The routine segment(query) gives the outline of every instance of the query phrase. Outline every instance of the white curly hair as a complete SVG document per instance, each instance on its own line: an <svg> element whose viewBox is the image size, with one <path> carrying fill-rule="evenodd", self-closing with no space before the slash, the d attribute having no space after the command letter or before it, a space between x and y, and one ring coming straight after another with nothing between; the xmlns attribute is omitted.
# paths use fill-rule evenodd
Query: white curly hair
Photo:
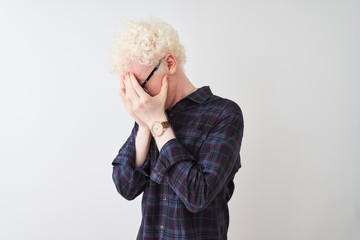
<svg viewBox="0 0 360 240"><path fill-rule="evenodd" d="M129 71L129 66L131 62L136 62L145 66L153 66L157 64L161 58L165 57L168 53L174 55L177 61L178 66L183 70L183 67L186 61L185 51L183 46L179 41L179 37L176 30L170 25L157 18L150 17L145 20L135 21L131 20L126 22L122 27L120 34L112 37L112 41L109 60L110 74L116 74L120 77L124 72ZM159 69L160 72L163 69Z"/></svg>

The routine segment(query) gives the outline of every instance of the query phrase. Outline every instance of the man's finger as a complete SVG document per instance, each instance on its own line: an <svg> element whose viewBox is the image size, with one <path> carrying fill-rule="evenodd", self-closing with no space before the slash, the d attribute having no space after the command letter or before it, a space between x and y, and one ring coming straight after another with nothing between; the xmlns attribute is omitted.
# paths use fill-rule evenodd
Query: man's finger
<svg viewBox="0 0 360 240"><path fill-rule="evenodd" d="M125 80L121 80L119 92L119 94L121 97L124 103L125 103L125 99L126 91L125 86L123 81Z"/></svg>
<svg viewBox="0 0 360 240"><path fill-rule="evenodd" d="M138 101L140 97L135 90L131 82L129 75L126 75L125 80L126 91L126 95L128 95L131 99L134 102Z"/></svg>
<svg viewBox="0 0 360 240"><path fill-rule="evenodd" d="M142 98L145 98L149 96L139 84L136 78L133 73L130 73L130 79L132 83L132 85L137 94Z"/></svg>
<svg viewBox="0 0 360 240"><path fill-rule="evenodd" d="M161 90L160 91L158 95L159 96L162 98L166 98L167 97L168 87L168 80L167 75L165 75L162 80Z"/></svg>
<svg viewBox="0 0 360 240"><path fill-rule="evenodd" d="M123 78L120 84L120 88L119 92L125 107L126 111L132 111L133 104L132 101L131 97L129 93L130 92L126 90L125 82L125 78Z"/></svg>

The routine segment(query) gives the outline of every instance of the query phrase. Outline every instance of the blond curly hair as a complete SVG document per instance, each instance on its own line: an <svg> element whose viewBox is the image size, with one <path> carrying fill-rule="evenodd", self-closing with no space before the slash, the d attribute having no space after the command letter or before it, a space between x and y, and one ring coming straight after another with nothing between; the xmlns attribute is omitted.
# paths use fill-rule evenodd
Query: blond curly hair
<svg viewBox="0 0 360 240"><path fill-rule="evenodd" d="M131 62L136 62L145 66L152 66L157 64L159 60L169 54L174 55L177 61L178 66L182 69L186 61L185 51L183 46L179 41L179 37L176 30L168 24L157 18L151 17L145 20L135 21L131 20L126 22L122 27L120 34L112 37L112 41L109 60L109 70L111 74L116 74L120 77L124 72L129 71L129 66Z"/></svg>

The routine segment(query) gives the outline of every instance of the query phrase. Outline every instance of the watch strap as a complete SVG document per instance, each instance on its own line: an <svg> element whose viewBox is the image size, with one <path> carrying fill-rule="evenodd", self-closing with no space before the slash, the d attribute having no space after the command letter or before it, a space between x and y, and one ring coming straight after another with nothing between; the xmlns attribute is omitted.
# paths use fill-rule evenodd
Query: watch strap
<svg viewBox="0 0 360 240"><path fill-rule="evenodd" d="M163 127L164 129L165 127L165 129L170 127L170 125L169 121L163 121L165 122L161 122L161 123Z"/></svg>

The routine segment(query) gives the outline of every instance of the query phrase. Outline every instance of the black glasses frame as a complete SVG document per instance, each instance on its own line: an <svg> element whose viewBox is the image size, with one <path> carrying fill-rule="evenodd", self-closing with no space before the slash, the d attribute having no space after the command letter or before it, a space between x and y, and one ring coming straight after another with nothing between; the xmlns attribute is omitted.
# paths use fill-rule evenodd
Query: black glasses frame
<svg viewBox="0 0 360 240"><path fill-rule="evenodd" d="M158 70L158 69L160 65L164 59L163 57L162 60L161 58L158 64L157 64L150 74L146 79L141 85L142 88L144 88L146 84L149 80L156 70Z"/></svg>

